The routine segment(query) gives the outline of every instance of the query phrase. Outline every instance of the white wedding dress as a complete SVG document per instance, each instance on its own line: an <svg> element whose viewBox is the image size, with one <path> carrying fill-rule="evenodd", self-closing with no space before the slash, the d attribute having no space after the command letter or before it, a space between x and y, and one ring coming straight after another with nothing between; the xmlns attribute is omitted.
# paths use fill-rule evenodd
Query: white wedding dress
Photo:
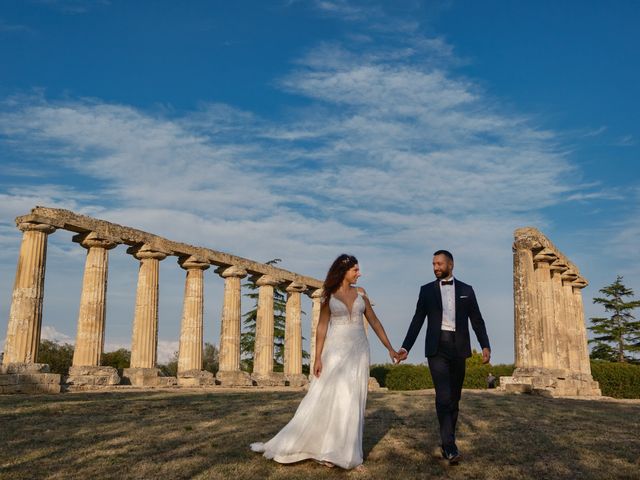
<svg viewBox="0 0 640 480"><path fill-rule="evenodd" d="M330 320L322 354L322 370L319 378L313 376L308 391L290 422L267 443L251 443L251 449L257 452L264 452L264 456L280 463L290 463L308 459L331 463L346 469L353 468L363 463L362 439L369 373L369 345L364 326L365 301L359 292L350 313L346 305L332 295L329 300Z"/></svg>

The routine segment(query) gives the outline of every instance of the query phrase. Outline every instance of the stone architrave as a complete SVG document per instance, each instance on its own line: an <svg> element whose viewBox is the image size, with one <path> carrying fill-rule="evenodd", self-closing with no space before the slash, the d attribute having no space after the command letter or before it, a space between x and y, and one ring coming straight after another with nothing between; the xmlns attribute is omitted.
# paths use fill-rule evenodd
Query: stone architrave
<svg viewBox="0 0 640 480"><path fill-rule="evenodd" d="M301 315L301 292L305 291L308 286L293 281L286 289L287 293L286 310L285 337L284 354L284 373L285 379L290 386L303 386L308 383L308 379L302 372L302 338Z"/></svg>
<svg viewBox="0 0 640 480"><path fill-rule="evenodd" d="M240 347L241 333L241 279L247 276L247 270L237 266L221 267L215 271L225 280L223 305L221 319L221 327L219 361L219 369L216 375L216 382L224 386L251 386L253 383L249 374L240 370L241 351Z"/></svg>
<svg viewBox="0 0 640 480"><path fill-rule="evenodd" d="M536 286L536 293L539 302L538 309L541 318L542 336L541 334L543 344L542 353L542 362L539 367L549 370L554 370L558 368L558 355L556 343L556 329L554 317L553 288L551 277L551 265L557 258L553 251L545 248L535 254L534 259Z"/></svg>
<svg viewBox="0 0 640 480"><path fill-rule="evenodd" d="M148 244L131 247L126 251L140 261L137 286L131 350L131 367L123 370L123 378L127 379L132 385L141 386L155 386L165 383L175 383L176 379L172 377L159 377L159 370L156 366L157 350L158 320L159 262L167 257L168 252L163 251Z"/></svg>
<svg viewBox="0 0 640 480"><path fill-rule="evenodd" d="M103 238L94 232L75 235L72 240L87 249L78 320L77 333L72 366L65 382L69 389L81 389L119 384L120 380L116 368L99 365L103 351L106 311L106 297L108 273L108 251L116 247L118 243L112 239Z"/></svg>
<svg viewBox="0 0 640 480"><path fill-rule="evenodd" d="M254 368L251 376L255 384L260 386L264 385L268 386L285 385L284 375L273 373L274 353L274 287L280 283L279 280L269 275L263 275L255 282L259 286L254 355Z"/></svg>
<svg viewBox="0 0 640 480"><path fill-rule="evenodd" d="M193 386L208 385L214 384L214 378L213 373L202 370L204 305L204 272L211 265L194 256L180 258L178 262L181 267L186 270L185 288L179 345L177 373L179 385Z"/></svg>
<svg viewBox="0 0 640 480"><path fill-rule="evenodd" d="M516 229L514 247L514 284L516 368L512 377L500 377L500 388L509 391L529 392L550 396L600 396L600 390L587 369L588 359L586 333L584 326L584 315L579 287L586 285L577 268L540 232L533 228Z"/></svg>
<svg viewBox="0 0 640 480"><path fill-rule="evenodd" d="M23 233L16 273L2 365L0 369L0 393L60 393L60 374L49 374L49 365L37 363L38 351L40 341L46 262L47 241L48 235L54 232L57 228L49 224L36 222L19 222L17 226Z"/></svg>
<svg viewBox="0 0 640 480"><path fill-rule="evenodd" d="M312 303L312 319L311 323L310 346L310 376L312 376L314 371L314 366L316 347L316 340L317 328L320 316L321 305L323 293L323 289L320 288L313 291L311 295Z"/></svg>

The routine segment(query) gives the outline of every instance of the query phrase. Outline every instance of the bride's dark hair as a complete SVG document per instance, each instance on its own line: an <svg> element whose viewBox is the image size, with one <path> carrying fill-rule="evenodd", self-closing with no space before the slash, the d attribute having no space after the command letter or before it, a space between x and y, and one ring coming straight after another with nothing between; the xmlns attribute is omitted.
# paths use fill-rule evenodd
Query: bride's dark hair
<svg viewBox="0 0 640 480"><path fill-rule="evenodd" d="M347 271L357 264L358 264L358 260L354 256L346 254L342 254L337 257L330 267L323 285L322 303L325 303L330 297L340 286Z"/></svg>

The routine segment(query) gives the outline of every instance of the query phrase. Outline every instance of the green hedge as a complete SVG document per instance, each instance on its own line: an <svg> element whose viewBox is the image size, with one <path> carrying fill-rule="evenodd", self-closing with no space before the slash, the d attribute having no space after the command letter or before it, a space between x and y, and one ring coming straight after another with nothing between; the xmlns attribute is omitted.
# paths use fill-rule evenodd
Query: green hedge
<svg viewBox="0 0 640 480"><path fill-rule="evenodd" d="M640 398L640 365L601 361L591 361L592 377L599 383L601 391L603 395L617 398Z"/></svg>
<svg viewBox="0 0 640 480"><path fill-rule="evenodd" d="M399 365L387 364L377 364L370 367L370 375L376 378L380 386L389 388L391 390L412 390L433 388L433 382L428 367L424 365L403 364ZM499 379L500 376L508 376L512 374L514 368L513 365L473 365L467 367L463 388L474 389L480 389L487 388L486 383L486 378L490 372Z"/></svg>

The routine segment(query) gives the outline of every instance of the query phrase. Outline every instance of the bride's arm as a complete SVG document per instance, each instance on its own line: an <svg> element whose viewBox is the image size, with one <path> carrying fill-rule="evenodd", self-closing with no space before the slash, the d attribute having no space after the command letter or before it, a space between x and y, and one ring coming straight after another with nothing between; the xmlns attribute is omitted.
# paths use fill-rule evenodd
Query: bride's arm
<svg viewBox="0 0 640 480"><path fill-rule="evenodd" d="M397 352L393 348L387 336L385 329L373 310L372 306L364 289L359 288L365 302L365 315L367 321L382 343L387 349L391 358L395 362L397 356Z"/></svg>
<svg viewBox="0 0 640 480"><path fill-rule="evenodd" d="M319 377L322 370L322 366L321 357L328 326L330 315L328 301L321 305L320 315L316 331L315 357L314 360L314 369L313 374L317 377Z"/></svg>

